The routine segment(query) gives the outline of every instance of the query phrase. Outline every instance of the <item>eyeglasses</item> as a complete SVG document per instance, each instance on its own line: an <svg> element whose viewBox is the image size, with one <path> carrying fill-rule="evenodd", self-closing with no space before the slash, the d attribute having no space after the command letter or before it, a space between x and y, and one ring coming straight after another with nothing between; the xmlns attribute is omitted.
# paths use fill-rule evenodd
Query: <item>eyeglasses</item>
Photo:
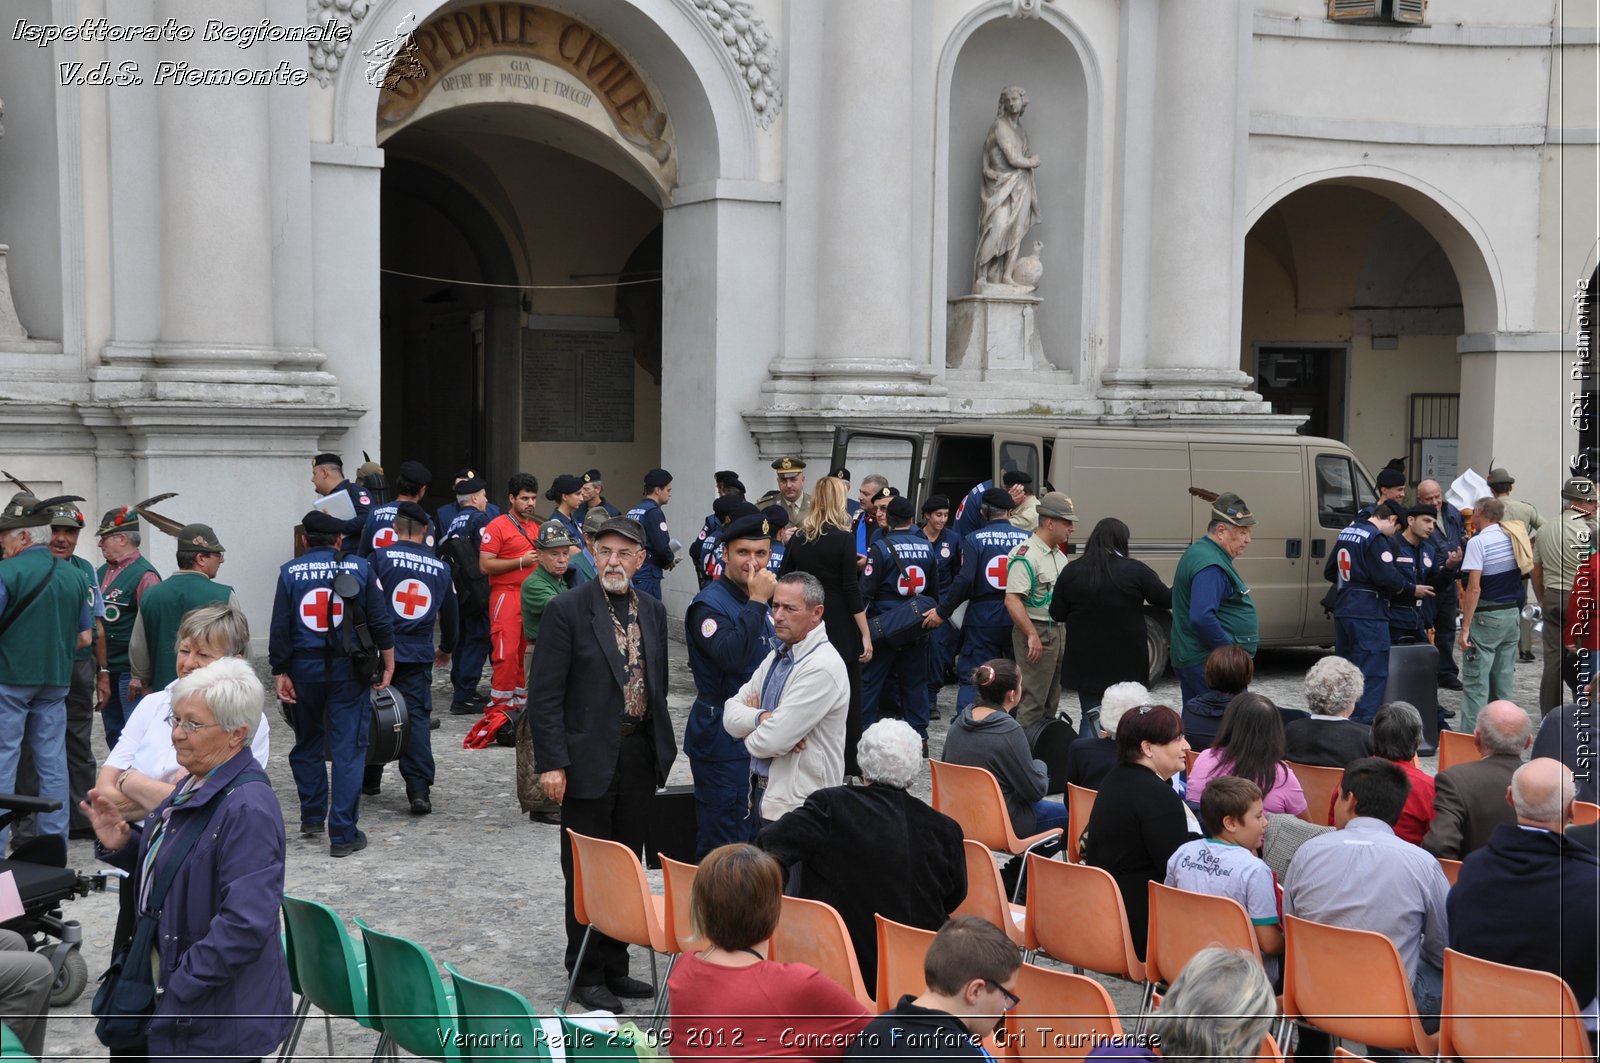
<svg viewBox="0 0 1600 1063"><path fill-rule="evenodd" d="M618 549L602 548L596 548L594 552L596 559L601 561L612 560L627 561L638 555L641 552L631 548Z"/></svg>
<svg viewBox="0 0 1600 1063"><path fill-rule="evenodd" d="M217 723L202 723L180 720L170 712L163 718L169 729L180 726L187 734L192 735L203 729L221 726Z"/></svg>
<svg viewBox="0 0 1600 1063"><path fill-rule="evenodd" d="M1021 998L997 982L985 979L986 985L1002 994L1006 1002L1003 1010L1008 1012L1016 1008L1021 1002Z"/></svg>

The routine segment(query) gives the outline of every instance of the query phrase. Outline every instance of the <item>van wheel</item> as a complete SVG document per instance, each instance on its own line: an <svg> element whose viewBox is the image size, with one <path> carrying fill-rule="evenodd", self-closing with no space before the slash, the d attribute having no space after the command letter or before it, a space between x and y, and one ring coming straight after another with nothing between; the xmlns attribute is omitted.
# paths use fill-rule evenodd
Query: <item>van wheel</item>
<svg viewBox="0 0 1600 1063"><path fill-rule="evenodd" d="M1144 617L1149 665L1149 673L1146 686L1153 688L1165 674L1168 665L1170 642L1170 619L1146 613Z"/></svg>

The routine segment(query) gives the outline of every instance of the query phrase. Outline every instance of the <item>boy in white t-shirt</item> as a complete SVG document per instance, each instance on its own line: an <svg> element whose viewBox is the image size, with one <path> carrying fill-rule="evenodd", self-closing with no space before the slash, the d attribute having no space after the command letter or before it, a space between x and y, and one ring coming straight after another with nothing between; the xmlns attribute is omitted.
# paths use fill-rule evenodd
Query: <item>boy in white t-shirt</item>
<svg viewBox="0 0 1600 1063"><path fill-rule="evenodd" d="M1168 861L1165 885L1201 894L1226 896L1240 903L1251 920L1268 974L1277 983L1284 943L1274 872L1255 854L1262 844L1268 822L1259 786L1251 780L1227 775L1210 781L1203 792L1199 815L1209 837L1183 844Z"/></svg>

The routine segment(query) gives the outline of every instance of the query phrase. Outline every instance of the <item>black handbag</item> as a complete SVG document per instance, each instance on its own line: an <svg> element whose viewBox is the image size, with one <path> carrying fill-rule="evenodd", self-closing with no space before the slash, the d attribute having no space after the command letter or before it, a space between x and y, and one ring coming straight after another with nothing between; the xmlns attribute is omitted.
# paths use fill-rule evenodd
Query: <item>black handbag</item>
<svg viewBox="0 0 1600 1063"><path fill-rule="evenodd" d="M923 626L924 614L938 604L930 596L915 595L878 612L868 620L868 628L874 647L884 645L892 649L902 649L913 644L929 633ZM897 572L902 578L906 575L903 564L892 544L885 544Z"/></svg>
<svg viewBox="0 0 1600 1063"><path fill-rule="evenodd" d="M209 801L190 829L180 838L171 842L172 848L138 918L130 944L115 954L91 1003L91 1012L97 1019L95 1032L98 1039L110 1049L129 1049L144 1045L157 996L152 964L162 905L177 873L228 793L245 783L254 781L271 786L266 776L258 771L245 771L228 784L218 796ZM137 888L134 878L123 880L124 887Z"/></svg>

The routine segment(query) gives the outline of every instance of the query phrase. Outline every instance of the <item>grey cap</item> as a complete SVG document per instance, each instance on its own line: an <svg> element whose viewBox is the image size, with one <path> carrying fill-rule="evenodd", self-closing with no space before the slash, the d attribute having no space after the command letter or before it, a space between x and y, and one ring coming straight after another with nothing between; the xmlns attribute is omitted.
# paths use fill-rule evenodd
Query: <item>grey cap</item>
<svg viewBox="0 0 1600 1063"><path fill-rule="evenodd" d="M1064 493L1052 491L1040 498L1037 505L1037 513L1039 517L1047 517L1075 522L1079 519L1076 515L1072 499Z"/></svg>
<svg viewBox="0 0 1600 1063"><path fill-rule="evenodd" d="M1597 500L1596 491L1596 486L1593 480L1585 477L1572 477L1565 481L1560 494L1562 499L1572 501L1585 501L1592 502Z"/></svg>

